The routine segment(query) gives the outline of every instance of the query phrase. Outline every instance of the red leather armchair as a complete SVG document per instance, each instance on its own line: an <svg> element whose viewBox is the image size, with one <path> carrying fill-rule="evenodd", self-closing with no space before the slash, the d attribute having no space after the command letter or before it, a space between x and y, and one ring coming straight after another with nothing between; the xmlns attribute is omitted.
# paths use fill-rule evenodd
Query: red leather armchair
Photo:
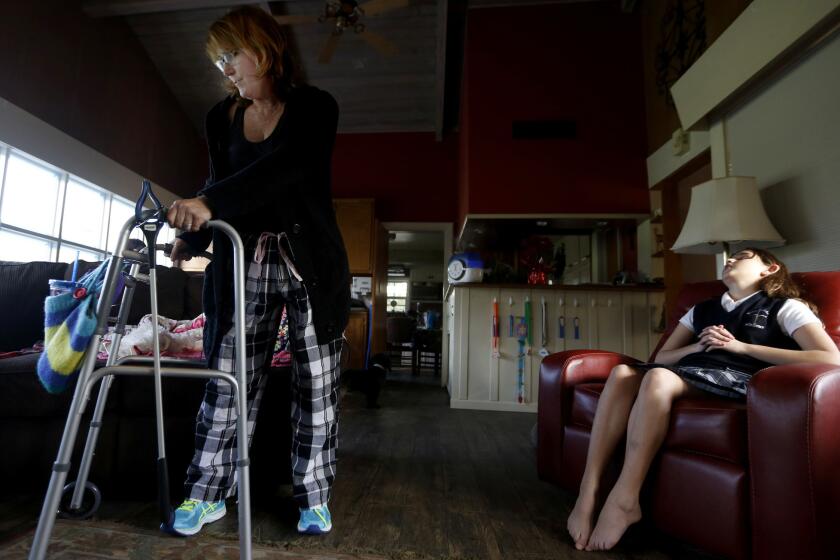
<svg viewBox="0 0 840 560"><path fill-rule="evenodd" d="M751 379L745 404L709 396L675 402L667 437L646 481L642 504L644 515L663 532L712 553L736 559L840 559L840 366L813 364L770 366ZM638 361L625 355L595 350L580 350L556 353L545 358L541 366L538 411L538 468L540 477L577 493L585 464L590 432L600 393L613 366ZM840 342L840 272L812 272L792 274L806 297L818 306L820 316L834 342ZM694 303L722 294L725 288L720 281L685 285L678 298L677 309L660 347L682 315Z"/></svg>

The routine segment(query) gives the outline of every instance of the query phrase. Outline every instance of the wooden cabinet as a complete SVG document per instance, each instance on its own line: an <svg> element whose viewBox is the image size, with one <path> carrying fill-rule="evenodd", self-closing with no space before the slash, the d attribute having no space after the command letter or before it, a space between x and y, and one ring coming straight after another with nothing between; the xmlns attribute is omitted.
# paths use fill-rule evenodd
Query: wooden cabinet
<svg viewBox="0 0 840 560"><path fill-rule="evenodd" d="M350 314L348 325L344 333L346 340L345 345L349 354L349 360L344 366L353 369L360 369L364 368L364 363L367 346L368 331L367 314L367 310L359 310L353 309Z"/></svg>
<svg viewBox="0 0 840 560"><path fill-rule="evenodd" d="M371 354L384 352L386 347L385 332L385 323L387 296L386 290L387 286L388 245L387 232L375 217L375 200L370 198L341 198L333 200L336 217L348 257L350 274L354 276L371 276L372 301L371 320L372 325L371 342Z"/></svg>
<svg viewBox="0 0 840 560"><path fill-rule="evenodd" d="M376 248L375 243L376 228L374 210L374 199L333 199L337 222L343 238L348 257L350 273L355 275L368 274L374 274Z"/></svg>
<svg viewBox="0 0 840 560"><path fill-rule="evenodd" d="M534 412L537 408L539 372L543 348L549 353L578 349L598 349L622 353L645 361L659 340L659 333L655 332L661 313L664 298L662 290L625 289L571 288L567 286L534 287L466 285L454 287L450 292L446 307L449 313L449 389L452 408L463 408ZM516 326L524 322L526 305L530 301L531 310L531 344L522 343ZM499 351L494 354L491 323L494 297L499 304Z"/></svg>
<svg viewBox="0 0 840 560"><path fill-rule="evenodd" d="M372 332L371 355L386 352L386 331L387 289L388 278L387 274L388 262L388 232L379 222L375 221L371 243L373 249L372 292L373 307L372 312Z"/></svg>

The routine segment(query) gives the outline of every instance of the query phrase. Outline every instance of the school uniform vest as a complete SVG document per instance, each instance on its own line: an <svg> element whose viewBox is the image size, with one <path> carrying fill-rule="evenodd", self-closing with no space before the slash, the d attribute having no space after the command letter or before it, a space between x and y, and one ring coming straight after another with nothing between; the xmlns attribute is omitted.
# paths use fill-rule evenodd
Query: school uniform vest
<svg viewBox="0 0 840 560"><path fill-rule="evenodd" d="M783 332L777 316L786 299L768 297L763 290L731 311L726 311L718 298L706 301L695 306L693 317L694 332L699 336L703 329L712 325L722 325L738 340L746 343L786 349L801 349L793 338ZM720 369L729 368L751 374L763 368L774 365L747 355L731 353L725 350L713 350L687 355L678 362L678 366L688 366Z"/></svg>

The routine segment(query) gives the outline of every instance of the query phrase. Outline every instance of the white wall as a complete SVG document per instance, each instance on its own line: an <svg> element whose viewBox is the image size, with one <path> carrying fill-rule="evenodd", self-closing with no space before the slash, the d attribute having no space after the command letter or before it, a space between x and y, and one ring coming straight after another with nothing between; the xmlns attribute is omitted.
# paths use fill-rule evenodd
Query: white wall
<svg viewBox="0 0 840 560"><path fill-rule="evenodd" d="M773 250L795 271L840 269L840 138L840 34L836 34L821 46L768 82L724 116L732 175L749 175L757 177L766 209L772 222L787 241L787 246Z"/></svg>
<svg viewBox="0 0 840 560"><path fill-rule="evenodd" d="M416 263L410 270L410 282L434 282L443 283L444 271L443 267L440 263L441 258L437 258L435 262L427 263Z"/></svg>

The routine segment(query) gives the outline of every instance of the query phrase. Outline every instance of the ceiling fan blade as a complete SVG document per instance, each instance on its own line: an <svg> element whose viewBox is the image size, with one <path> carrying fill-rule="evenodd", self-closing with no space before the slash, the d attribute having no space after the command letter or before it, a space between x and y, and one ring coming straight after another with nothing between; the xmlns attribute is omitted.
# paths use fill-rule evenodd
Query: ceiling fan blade
<svg viewBox="0 0 840 560"><path fill-rule="evenodd" d="M409 6L411 0L371 0L359 5L359 7L367 16L371 16Z"/></svg>
<svg viewBox="0 0 840 560"><path fill-rule="evenodd" d="M337 47L340 38L342 34L333 32L328 38L318 57L318 63L325 64L329 63Z"/></svg>
<svg viewBox="0 0 840 560"><path fill-rule="evenodd" d="M318 16L314 15L275 15L274 18L282 25L294 25L301 24L318 23Z"/></svg>
<svg viewBox="0 0 840 560"><path fill-rule="evenodd" d="M386 56L391 56L396 54L400 51L395 44L376 33L367 30L357 34L379 52Z"/></svg>

